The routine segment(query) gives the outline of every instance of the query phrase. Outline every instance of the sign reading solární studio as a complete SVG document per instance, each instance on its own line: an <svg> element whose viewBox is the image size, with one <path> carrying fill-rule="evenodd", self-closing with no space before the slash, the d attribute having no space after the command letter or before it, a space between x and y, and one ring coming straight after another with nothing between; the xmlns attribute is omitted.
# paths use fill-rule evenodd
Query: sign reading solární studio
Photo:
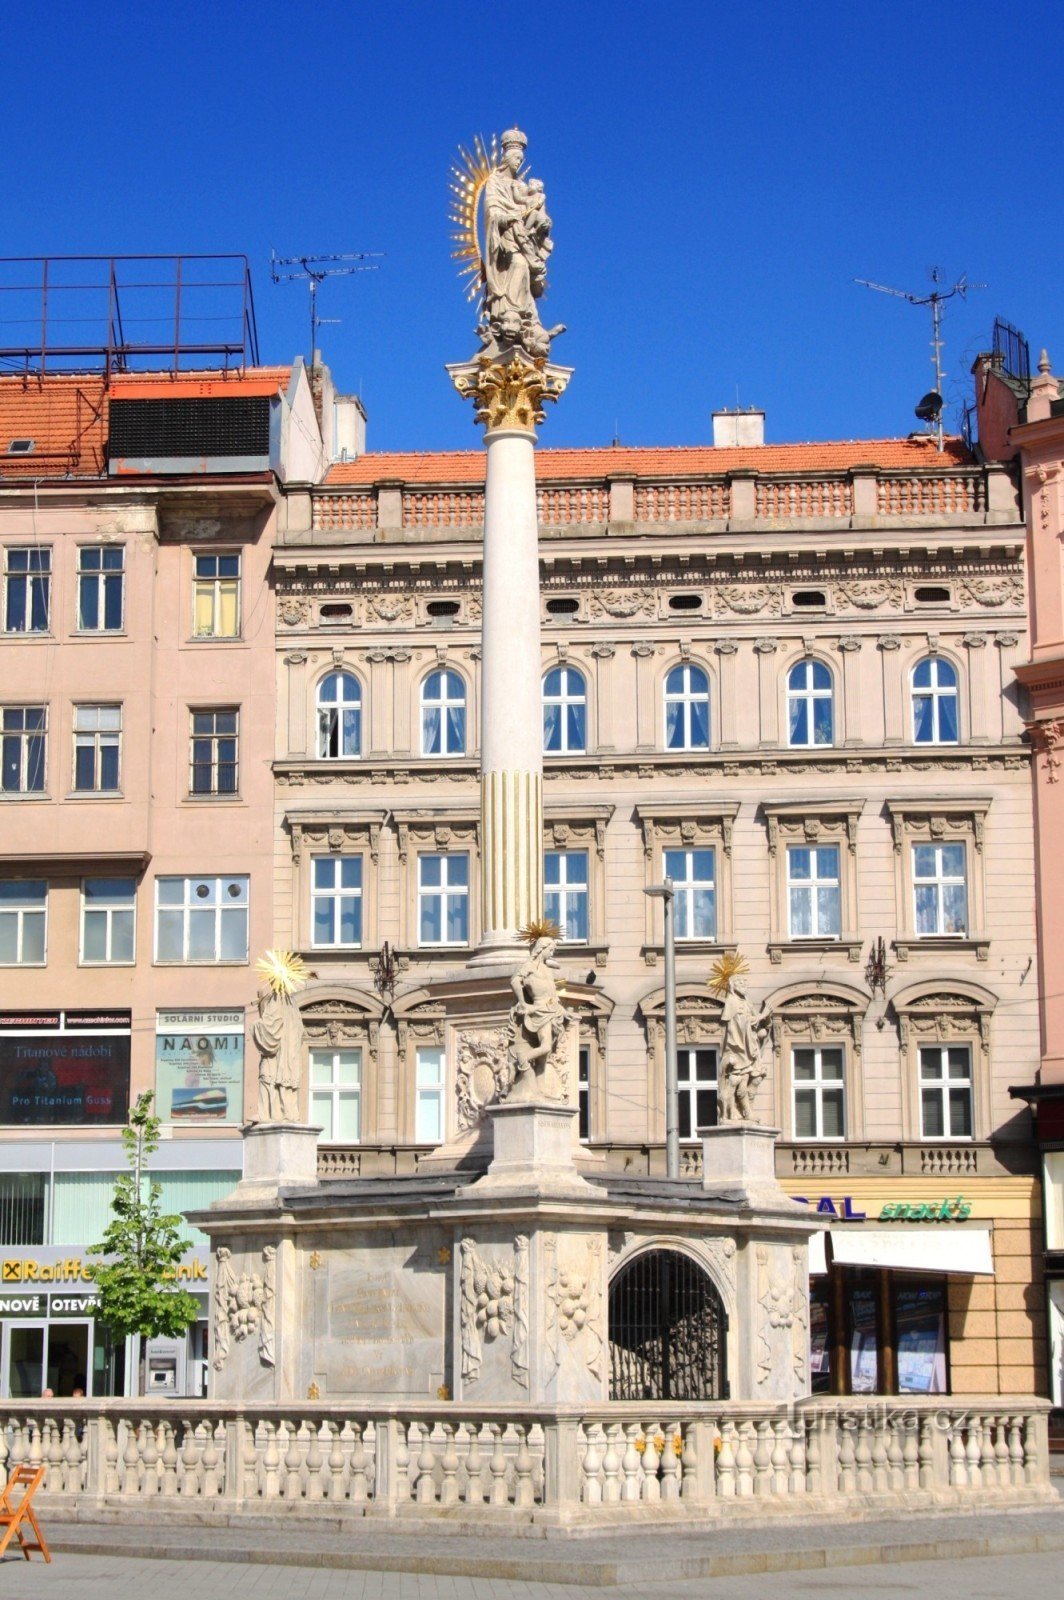
<svg viewBox="0 0 1064 1600"><path fill-rule="evenodd" d="M244 1042L244 1010L220 1011L158 1011L156 1022L156 1110L162 1121L186 1123L240 1123L243 1119Z"/></svg>
<svg viewBox="0 0 1064 1600"><path fill-rule="evenodd" d="M130 1064L130 1012L59 1011L52 1013L0 1013L0 1125L12 1126L121 1124L128 1112Z"/></svg>

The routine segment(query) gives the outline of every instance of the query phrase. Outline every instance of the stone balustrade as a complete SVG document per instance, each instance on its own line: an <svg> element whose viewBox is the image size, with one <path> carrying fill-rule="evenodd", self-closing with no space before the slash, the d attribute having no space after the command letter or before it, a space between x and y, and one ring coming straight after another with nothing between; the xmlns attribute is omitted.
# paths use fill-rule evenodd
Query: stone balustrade
<svg viewBox="0 0 1064 1600"><path fill-rule="evenodd" d="M0 1484L15 1463L47 1464L46 1496L81 1508L150 1499L175 1507L195 1502L198 1516L260 1510L266 1504L350 1509L351 1514L500 1516L518 1520L601 1521L652 1508L654 1516L730 1515L769 1499L812 1512L846 1501L859 1507L957 1505L984 1498L1030 1501L1050 1496L1046 1401L980 1396L963 1405L947 1397L850 1398L773 1407L733 1404L618 1403L598 1408L532 1408L525 1412L445 1403L415 1407L226 1405L207 1401L5 1402L0 1433Z"/></svg>

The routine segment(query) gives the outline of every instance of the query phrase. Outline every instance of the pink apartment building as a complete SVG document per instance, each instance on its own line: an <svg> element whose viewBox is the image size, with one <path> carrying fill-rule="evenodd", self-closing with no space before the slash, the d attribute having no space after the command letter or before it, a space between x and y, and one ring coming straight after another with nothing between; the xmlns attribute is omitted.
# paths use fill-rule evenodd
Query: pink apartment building
<svg viewBox="0 0 1064 1600"><path fill-rule="evenodd" d="M0 738L0 1255L0 1395L123 1391L133 1353L110 1348L96 1324L81 1265L105 1223L127 1105L152 1089L167 1137L154 1163L170 1210L182 1211L230 1190L241 1166L240 1126L250 1108L255 1066L243 1043L257 957L271 942L275 622L269 567L286 484L318 478L324 463L308 375L297 365L208 373L0 376ZM183 1347L149 1350L149 1383L160 1392L199 1392L207 1344L204 1320ZM192 1233L183 1275L205 1295L206 1257Z"/></svg>

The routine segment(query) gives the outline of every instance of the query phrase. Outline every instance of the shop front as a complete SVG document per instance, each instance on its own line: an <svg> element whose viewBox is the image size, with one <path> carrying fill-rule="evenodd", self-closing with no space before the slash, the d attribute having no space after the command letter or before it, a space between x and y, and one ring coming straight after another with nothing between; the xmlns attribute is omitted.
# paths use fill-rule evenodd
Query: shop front
<svg viewBox="0 0 1064 1600"><path fill-rule="evenodd" d="M865 1180L851 1192L813 1193L808 1186L785 1181L783 1186L822 1216L826 1229L810 1245L811 1385L814 1393L851 1394L1039 1393L1044 1384L1044 1328L1039 1317L1035 1241L1036 1185L1028 1178L971 1179L955 1187L921 1178L900 1183L897 1178Z"/></svg>

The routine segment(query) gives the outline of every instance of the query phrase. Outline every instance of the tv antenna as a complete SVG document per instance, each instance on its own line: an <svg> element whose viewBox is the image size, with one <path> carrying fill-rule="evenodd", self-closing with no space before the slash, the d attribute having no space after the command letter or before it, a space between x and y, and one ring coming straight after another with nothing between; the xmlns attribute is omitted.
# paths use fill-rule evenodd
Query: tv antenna
<svg viewBox="0 0 1064 1600"><path fill-rule="evenodd" d="M271 279L274 284L302 280L308 282L310 314L310 365L314 364L317 345L317 331L321 325L340 320L321 318L317 312L317 294L319 285L330 277L351 275L355 273L380 270L376 265L367 263L383 256L384 252L361 252L280 258L271 250Z"/></svg>
<svg viewBox="0 0 1064 1600"><path fill-rule="evenodd" d="M922 295L862 279L853 279L854 282L871 289L903 299L915 306L930 306L932 318L931 359L935 374L935 386L920 401L915 409L918 419L932 424L939 452L943 451L943 393L944 377L942 363L942 352L944 341L941 334L943 307L946 301L956 296L965 298L969 289L984 289L988 285L981 283L969 283L965 273L948 290L937 287L943 281L940 269L936 265L930 269L930 277L934 287L930 293Z"/></svg>

